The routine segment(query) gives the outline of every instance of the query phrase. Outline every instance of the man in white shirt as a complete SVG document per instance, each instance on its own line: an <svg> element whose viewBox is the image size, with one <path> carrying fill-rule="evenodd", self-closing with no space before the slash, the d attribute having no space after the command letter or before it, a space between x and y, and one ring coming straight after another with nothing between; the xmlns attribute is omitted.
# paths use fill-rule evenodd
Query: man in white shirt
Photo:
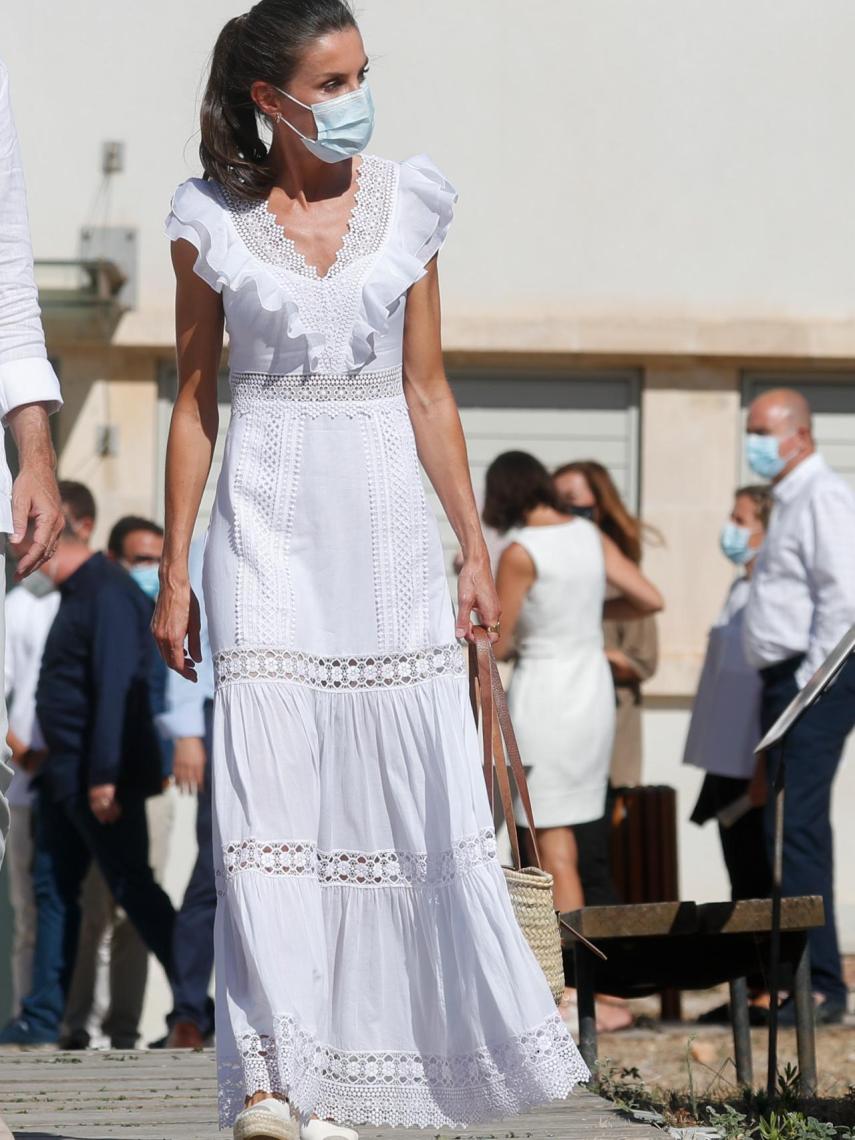
<svg viewBox="0 0 855 1140"><path fill-rule="evenodd" d="M10 101L7 68L0 61L0 417L12 432L21 464L13 487L8 469L0 449L0 532L10 534L13 549L19 555L17 578L26 577L52 554L64 524L55 477L55 459L47 416L62 405L58 380L47 358L34 275L22 167ZM5 837L9 824L9 808L4 795L13 775L6 743L7 726L5 702L0 702L0 736L4 750L0 752L0 863L5 852Z"/></svg>
<svg viewBox="0 0 855 1140"><path fill-rule="evenodd" d="M7 844L10 899L13 911L12 990L12 1011L17 1014L23 997L29 992L36 931L36 911L32 880L33 834L31 779L44 753L35 713L35 695L44 645L60 601L59 591L52 589L46 593L35 593L28 580L11 591L6 599L5 697L9 705L9 730L7 741L12 751L12 764L15 772L7 794L11 815L11 827Z"/></svg>
<svg viewBox="0 0 855 1140"><path fill-rule="evenodd" d="M772 481L774 505L767 538L757 558L745 618L745 648L749 662L760 671L763 684L762 709L763 731L769 728L855 620L855 494L815 450L809 403L797 392L781 388L762 395L749 408L745 454L754 472ZM817 1022L840 1022L845 1011L847 990L843 978L834 917L833 846L830 818L831 787L846 738L855 723L855 665L851 661L831 691L792 729L787 744L787 793L785 802L783 888L785 896L820 894L825 903L826 926L810 933L812 981L817 1000ZM774 802L767 803L767 835L771 842ZM779 756L769 756L769 780L773 780ZM784 1023L791 1019L792 1003L781 1011Z"/></svg>

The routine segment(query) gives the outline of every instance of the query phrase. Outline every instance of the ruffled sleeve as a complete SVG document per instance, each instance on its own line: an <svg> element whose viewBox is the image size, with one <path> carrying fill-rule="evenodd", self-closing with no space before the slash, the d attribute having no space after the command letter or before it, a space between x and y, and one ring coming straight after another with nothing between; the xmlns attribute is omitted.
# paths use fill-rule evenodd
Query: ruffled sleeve
<svg viewBox="0 0 855 1140"><path fill-rule="evenodd" d="M396 206L387 246L364 287L362 310L351 337L350 367L359 368L371 363L375 357L374 342L387 332L391 320L409 288L425 275L427 264L443 245L452 221L454 206L458 198L457 191L428 156L422 153L400 163Z"/></svg>
<svg viewBox="0 0 855 1140"><path fill-rule="evenodd" d="M185 239L199 251L194 267L195 273L220 294L226 288L236 294L246 287L254 291L262 308L271 313L283 312L284 317L284 335L290 341L301 342L314 368L317 363L319 350L326 340L322 332L308 328L301 317L298 305L288 297L276 277L255 257L235 234L216 183L198 178L191 178L180 185L173 196L171 209L164 224L169 240Z"/></svg>
<svg viewBox="0 0 855 1140"><path fill-rule="evenodd" d="M424 267L443 245L452 221L454 208L458 198L457 191L427 155L421 154L402 162L400 172L398 231L399 240Z"/></svg>
<svg viewBox="0 0 855 1140"><path fill-rule="evenodd" d="M171 241L184 239L194 246L199 253L193 271L216 291L222 293L223 286L228 283L225 271L228 243L222 206L211 183L198 178L191 178L180 185L173 195L170 211L165 222L165 230Z"/></svg>
<svg viewBox="0 0 855 1140"><path fill-rule="evenodd" d="M246 246L235 234L217 183L193 177L180 185L174 194L170 212L164 225L171 241L183 237L199 251L193 270L216 291L221 293L224 287L236 293L248 286L255 289L262 307L271 312L287 309L290 317L297 307L287 300L279 283L271 272L249 252ZM295 329L293 335L299 335L304 331Z"/></svg>

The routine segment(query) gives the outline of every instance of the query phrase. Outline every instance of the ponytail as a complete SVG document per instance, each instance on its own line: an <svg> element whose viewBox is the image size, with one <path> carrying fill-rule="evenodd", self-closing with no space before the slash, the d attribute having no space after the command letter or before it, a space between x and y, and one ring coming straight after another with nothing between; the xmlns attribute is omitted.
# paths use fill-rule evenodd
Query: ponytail
<svg viewBox="0 0 855 1140"><path fill-rule="evenodd" d="M256 200L265 198L272 184L267 148L259 133L260 112L251 96L251 85L260 80L284 88L297 68L302 54L313 41L327 33L357 26L346 0L261 0L250 11L229 20L219 34L212 54L208 79L202 103L200 156L205 178L215 180L237 197Z"/></svg>

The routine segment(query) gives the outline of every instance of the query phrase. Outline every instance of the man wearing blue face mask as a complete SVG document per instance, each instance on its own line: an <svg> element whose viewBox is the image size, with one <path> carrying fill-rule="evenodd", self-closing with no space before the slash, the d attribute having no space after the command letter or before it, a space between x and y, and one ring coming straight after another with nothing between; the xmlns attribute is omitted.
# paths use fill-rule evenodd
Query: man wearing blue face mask
<svg viewBox="0 0 855 1140"><path fill-rule="evenodd" d="M67 510L65 527L46 571L60 591L60 604L45 645L36 693L36 713L48 754L39 775L34 883L39 914L32 984L18 1016L0 1032L0 1045L23 1047L57 1042L68 995L81 919L88 908L81 905L81 891L91 864L96 863L117 903L122 906L149 948L171 974L174 910L168 897L155 880L150 865L145 799L162 791L162 764L151 699L151 679L155 652L150 629L152 603L113 560L91 550L77 520ZM119 1034L111 1027L108 1034L114 1041ZM124 991L124 977L114 996Z"/></svg>
<svg viewBox="0 0 855 1140"><path fill-rule="evenodd" d="M763 684L761 715L763 732L769 728L849 627L855 623L855 494L816 451L809 404L799 392L780 388L758 397L751 405L747 421L746 458L754 473L771 481L774 506L767 539L756 561L745 617L745 648L748 661L760 671ZM850 662L833 688L794 728L787 743L787 790L784 827L783 891L785 895L822 895L825 904L826 926L809 934L812 975L819 1023L840 1022L845 1011L847 991L842 974L834 914L833 845L830 817L831 787L846 738L855 723L855 664ZM771 843L774 803L770 796L766 816L767 840ZM768 779L773 780L780 755L770 753ZM784 1024L794 1020L792 1001L781 1009Z"/></svg>
<svg viewBox="0 0 855 1140"><path fill-rule="evenodd" d="M87 1048L94 1033L97 1044L102 1037L114 1048L126 1049L136 1047L148 973L148 949L124 910L117 906L98 866L91 867L83 887L83 914L77 955L64 1020L63 1048ZM159 563L163 544L163 529L145 517L125 516L113 526L108 539L107 552L110 559L124 568L152 603L157 595ZM146 799L150 863L156 880L161 883L167 860L175 806L169 783L171 772L171 745L165 741L161 745L162 792ZM153 654L149 680L152 713L159 714L164 707L167 672L159 655ZM109 960L109 1008L99 1010L95 995L102 988L95 983L100 961ZM102 940L106 943L105 952L98 953Z"/></svg>

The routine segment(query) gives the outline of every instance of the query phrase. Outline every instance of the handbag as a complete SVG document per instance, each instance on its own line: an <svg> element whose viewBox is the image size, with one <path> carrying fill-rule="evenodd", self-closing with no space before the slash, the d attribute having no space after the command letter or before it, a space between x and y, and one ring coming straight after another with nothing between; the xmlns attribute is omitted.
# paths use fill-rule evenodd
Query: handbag
<svg viewBox="0 0 855 1140"><path fill-rule="evenodd" d="M477 726L480 697L483 768L491 810L494 802L494 783L498 787L512 850L513 866L503 868L512 906L519 925L544 973L556 1003L562 998L565 986L559 917L553 903L553 876L542 868L528 787L513 727L508 710L506 696L489 636L484 627L475 626L473 630L475 641L469 644L470 701ZM519 845L508 769L509 763L525 815L535 866L524 866ZM566 928L600 958L605 956L565 921L560 921Z"/></svg>

